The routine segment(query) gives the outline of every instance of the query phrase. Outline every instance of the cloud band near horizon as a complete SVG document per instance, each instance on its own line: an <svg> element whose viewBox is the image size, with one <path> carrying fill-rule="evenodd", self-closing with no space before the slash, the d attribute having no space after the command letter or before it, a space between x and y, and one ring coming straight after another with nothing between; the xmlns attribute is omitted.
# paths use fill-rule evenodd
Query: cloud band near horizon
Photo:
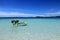
<svg viewBox="0 0 60 40"><path fill-rule="evenodd" d="M43 14L45 15L35 14L29 14L16 12L0 12L0 17L30 17L41 16L43 17L48 16L46 17L51 16L60 16L60 12L48 13Z"/></svg>

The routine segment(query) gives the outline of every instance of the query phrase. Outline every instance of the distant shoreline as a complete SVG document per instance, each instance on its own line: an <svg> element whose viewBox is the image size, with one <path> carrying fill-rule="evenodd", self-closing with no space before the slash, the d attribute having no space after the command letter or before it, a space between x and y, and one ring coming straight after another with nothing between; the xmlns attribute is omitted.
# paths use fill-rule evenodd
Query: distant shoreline
<svg viewBox="0 0 60 40"><path fill-rule="evenodd" d="M38 18L36 19L45 18L60 18L60 17L0 17L0 19L35 19Z"/></svg>

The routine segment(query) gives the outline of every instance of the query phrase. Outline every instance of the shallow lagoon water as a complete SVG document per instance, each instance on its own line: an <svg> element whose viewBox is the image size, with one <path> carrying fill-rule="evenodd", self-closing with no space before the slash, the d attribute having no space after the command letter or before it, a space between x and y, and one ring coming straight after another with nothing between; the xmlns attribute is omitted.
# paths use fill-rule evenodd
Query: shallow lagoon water
<svg viewBox="0 0 60 40"><path fill-rule="evenodd" d="M12 19L0 19L0 40L60 40L60 19L57 18L56 20L55 18L53 19L49 18L51 19L17 19L21 22L23 22L23 21L27 23L27 26L22 26L14 27L11 22L11 20L14 20Z"/></svg>

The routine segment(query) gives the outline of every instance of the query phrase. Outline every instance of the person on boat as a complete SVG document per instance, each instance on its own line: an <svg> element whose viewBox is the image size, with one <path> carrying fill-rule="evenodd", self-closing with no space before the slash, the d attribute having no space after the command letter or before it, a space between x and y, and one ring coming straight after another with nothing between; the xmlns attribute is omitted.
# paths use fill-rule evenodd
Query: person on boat
<svg viewBox="0 0 60 40"><path fill-rule="evenodd" d="M14 24L13 25L20 23L19 22L19 20L13 20L10 22Z"/></svg>

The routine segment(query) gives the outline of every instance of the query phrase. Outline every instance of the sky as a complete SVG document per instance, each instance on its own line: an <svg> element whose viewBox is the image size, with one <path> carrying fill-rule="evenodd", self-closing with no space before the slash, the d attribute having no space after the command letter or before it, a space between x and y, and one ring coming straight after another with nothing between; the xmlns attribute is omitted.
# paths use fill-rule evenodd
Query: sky
<svg viewBox="0 0 60 40"><path fill-rule="evenodd" d="M30 16L58 16L56 15L60 16L60 0L0 0L0 17L7 16L21 16L25 17Z"/></svg>

